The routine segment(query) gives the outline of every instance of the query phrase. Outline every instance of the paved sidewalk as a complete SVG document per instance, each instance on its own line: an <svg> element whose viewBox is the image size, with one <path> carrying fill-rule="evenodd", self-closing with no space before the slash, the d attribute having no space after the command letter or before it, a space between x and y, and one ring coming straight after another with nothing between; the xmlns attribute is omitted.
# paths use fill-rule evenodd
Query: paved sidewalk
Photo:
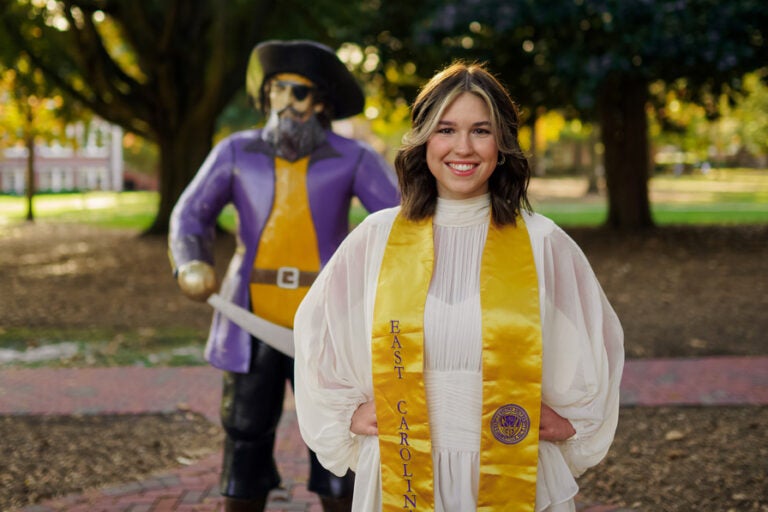
<svg viewBox="0 0 768 512"><path fill-rule="evenodd" d="M119 368L73 369L0 369L0 415L17 414L101 414L161 412L188 409L202 414L218 425L220 372L209 367L157 368ZM768 357L724 357L717 358L631 360L626 362L622 384L622 406L700 405L768 405ZM219 512L224 508L217 489L220 454L215 454L176 471L155 475L146 480L52 500L24 508L21 512ZM306 489L307 461L306 450L299 436L292 396L288 393L277 439L276 454L284 485L270 495L267 511L322 512L316 497ZM624 509L578 501L579 512L619 512Z"/></svg>

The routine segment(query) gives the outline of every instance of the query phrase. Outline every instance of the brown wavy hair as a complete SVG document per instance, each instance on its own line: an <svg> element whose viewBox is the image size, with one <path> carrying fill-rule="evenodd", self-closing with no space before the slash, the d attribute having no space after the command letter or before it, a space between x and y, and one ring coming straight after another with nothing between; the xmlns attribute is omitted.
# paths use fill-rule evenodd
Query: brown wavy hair
<svg viewBox="0 0 768 512"><path fill-rule="evenodd" d="M410 131L403 137L403 143L396 156L394 162L401 192L402 215L411 220L420 220L434 215L437 202L437 182L427 166L426 153L427 142L436 129L445 110L462 93L468 92L482 99L489 107L492 129L499 151L497 167L489 178L492 219L497 226L513 225L521 210L532 211L531 206L527 197L527 189L531 174L529 164L519 145L518 137L519 119L518 109L505 88L484 64L457 61L435 75L421 90L412 106Z"/></svg>

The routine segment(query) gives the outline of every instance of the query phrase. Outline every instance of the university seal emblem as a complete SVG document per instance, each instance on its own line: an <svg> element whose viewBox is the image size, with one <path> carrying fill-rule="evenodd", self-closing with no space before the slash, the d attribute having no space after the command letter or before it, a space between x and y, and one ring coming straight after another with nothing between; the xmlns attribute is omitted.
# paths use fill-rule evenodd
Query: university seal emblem
<svg viewBox="0 0 768 512"><path fill-rule="evenodd" d="M514 404L508 404L499 408L492 417L490 427L495 438L500 442L507 444L515 444L523 440L527 435L530 429L530 419L525 409L518 405Z"/></svg>

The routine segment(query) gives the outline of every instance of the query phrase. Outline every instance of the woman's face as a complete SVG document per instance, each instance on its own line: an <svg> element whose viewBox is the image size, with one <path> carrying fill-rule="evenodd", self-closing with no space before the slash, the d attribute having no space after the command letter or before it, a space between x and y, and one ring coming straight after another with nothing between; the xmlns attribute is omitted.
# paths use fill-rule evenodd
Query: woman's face
<svg viewBox="0 0 768 512"><path fill-rule="evenodd" d="M485 101L472 93L464 92L453 101L445 111L434 132L427 141L426 150L427 165L437 181L437 189L439 197L450 199L465 199L484 194L488 191L488 180L497 166L498 150L491 122L490 113Z"/></svg>

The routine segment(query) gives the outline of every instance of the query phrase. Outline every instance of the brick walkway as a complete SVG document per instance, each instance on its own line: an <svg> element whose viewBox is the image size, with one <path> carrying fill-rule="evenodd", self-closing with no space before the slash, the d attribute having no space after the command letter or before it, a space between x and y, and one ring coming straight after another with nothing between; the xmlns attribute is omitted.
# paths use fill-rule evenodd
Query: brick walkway
<svg viewBox="0 0 768 512"><path fill-rule="evenodd" d="M208 367L164 368L144 368L126 367L94 369L9 369L0 371L0 414L96 414L170 412L181 408L196 411L218 424L220 372ZM622 383L622 406L703 405L768 405L768 357L727 357L717 358L637 360L627 362ZM141 481L65 497L26 507L21 512L221 512L223 507L217 488L220 454L215 454L186 467ZM284 485L270 495L267 511L322 512L316 497L306 489L307 461L306 450L299 436L292 399L289 392L278 434L276 453ZM624 509L578 501L579 512L619 512Z"/></svg>

